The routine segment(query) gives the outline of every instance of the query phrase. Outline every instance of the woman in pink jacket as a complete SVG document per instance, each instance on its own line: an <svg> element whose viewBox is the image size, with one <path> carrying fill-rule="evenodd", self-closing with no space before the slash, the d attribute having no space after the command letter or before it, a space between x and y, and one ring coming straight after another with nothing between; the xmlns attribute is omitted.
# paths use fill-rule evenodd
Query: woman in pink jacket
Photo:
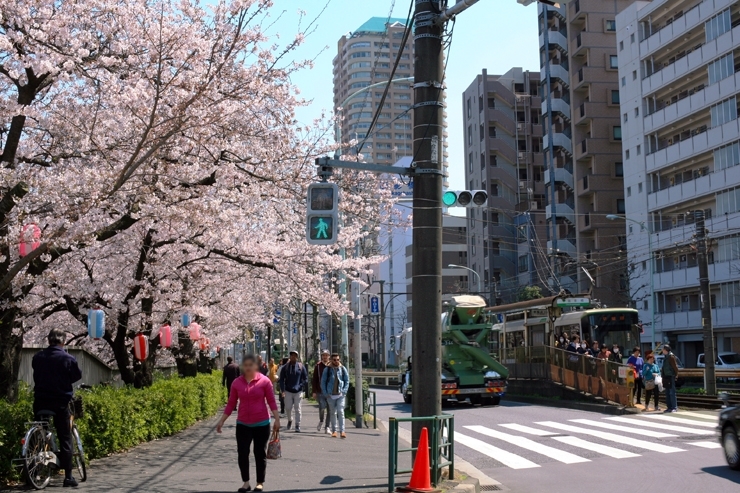
<svg viewBox="0 0 740 493"><path fill-rule="evenodd" d="M223 425L239 403L237 417L236 435L238 451L238 463L244 484L237 492L242 493L251 491L249 472L249 462L250 446L254 441L254 452L256 465L257 481L254 491L263 491L266 469L266 449L271 434L270 423L270 418L267 407L271 409L274 419L273 428L279 431L280 423L272 383L268 377L263 375L259 371L257 360L254 355L248 355L243 358L240 376L232 383L230 396L224 412L217 425L216 431L221 434Z"/></svg>

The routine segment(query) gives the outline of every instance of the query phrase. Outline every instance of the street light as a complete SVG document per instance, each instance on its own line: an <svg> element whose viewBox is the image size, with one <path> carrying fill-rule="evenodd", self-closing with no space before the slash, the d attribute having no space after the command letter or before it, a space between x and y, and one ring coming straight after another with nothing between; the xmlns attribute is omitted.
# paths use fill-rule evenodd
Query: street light
<svg viewBox="0 0 740 493"><path fill-rule="evenodd" d="M455 264L448 264L448 268L459 268L467 270L471 272L475 275L477 279L478 289L478 294L482 293L480 275L474 270L468 267Z"/></svg>
<svg viewBox="0 0 740 493"><path fill-rule="evenodd" d="M652 245L652 231L646 223L632 219L622 215L610 214L606 215L607 220L618 220L620 219L632 222L639 225L642 231L646 231L648 235L649 262L650 266L650 292L651 298L650 302L651 324L651 345L652 343L651 349L655 349L656 345L655 332L656 334L655 317L654 274L653 256Z"/></svg>

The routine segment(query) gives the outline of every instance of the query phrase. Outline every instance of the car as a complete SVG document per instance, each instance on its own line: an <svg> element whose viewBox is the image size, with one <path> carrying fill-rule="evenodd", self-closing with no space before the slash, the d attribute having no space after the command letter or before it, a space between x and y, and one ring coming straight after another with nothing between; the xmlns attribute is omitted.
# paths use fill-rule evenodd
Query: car
<svg viewBox="0 0 740 493"><path fill-rule="evenodd" d="M719 396L725 403L725 407L720 411L718 429L720 436L720 442L723 448L726 460L730 468L734 470L740 470L740 405L729 406L729 394L722 392Z"/></svg>
<svg viewBox="0 0 740 493"><path fill-rule="evenodd" d="M715 369L740 369L740 354L733 352L719 352L715 364ZM698 368L705 368L704 353L698 354L697 365Z"/></svg>
<svg viewBox="0 0 740 493"><path fill-rule="evenodd" d="M655 356L656 362L661 370L664 362L664 356L661 351ZM679 388L683 386L684 382L684 378L677 376L676 381L676 387ZM677 367L678 365L679 370L685 368L684 364L682 362L678 356L674 355L676 359Z"/></svg>

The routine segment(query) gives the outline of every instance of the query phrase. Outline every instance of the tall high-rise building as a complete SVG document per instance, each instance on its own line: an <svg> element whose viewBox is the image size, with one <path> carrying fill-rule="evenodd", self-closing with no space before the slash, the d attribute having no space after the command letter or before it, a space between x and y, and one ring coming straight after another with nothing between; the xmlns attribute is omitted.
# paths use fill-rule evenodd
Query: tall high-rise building
<svg viewBox="0 0 740 493"><path fill-rule="evenodd" d="M520 286L540 284L539 272L547 268L544 264L545 219L544 174L542 152L541 101L539 97L539 74L513 68L503 75L489 75L485 69L473 81L463 94L463 119L465 135L465 182L468 189L484 189L489 195L487 207L467 209L468 229L468 266L480 275L486 296L493 302L514 302ZM474 292L477 286L471 283L469 290Z"/></svg>
<svg viewBox="0 0 740 493"><path fill-rule="evenodd" d="M652 340L650 322L655 312L655 340L669 340L688 366L696 366L698 354L703 350L697 258L694 240L696 229L691 211L703 210L711 241L709 273L713 322L718 351L740 351L740 276L737 269L740 252L740 123L738 116L740 82L740 4L733 0L657 0L653 2L636 2L617 16L617 40L624 161L624 179L631 292L646 328L646 340ZM655 297L651 303L651 277Z"/></svg>
<svg viewBox="0 0 740 493"><path fill-rule="evenodd" d="M621 117L619 109L619 88L616 40L616 14L630 4L631 0L604 2L600 0L575 0L560 8L540 5L539 18L544 124L543 128L547 193L548 253L552 256L554 269L552 287L556 291L561 288L574 292L592 291L592 296L607 305L626 305L629 301L625 251L624 228L605 218L610 214L623 214L625 210L623 183L623 161L621 149Z"/></svg>

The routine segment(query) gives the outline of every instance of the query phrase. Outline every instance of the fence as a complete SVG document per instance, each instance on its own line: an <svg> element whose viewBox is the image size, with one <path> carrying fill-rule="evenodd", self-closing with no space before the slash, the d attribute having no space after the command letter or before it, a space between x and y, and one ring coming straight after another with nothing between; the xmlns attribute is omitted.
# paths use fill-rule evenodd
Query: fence
<svg viewBox="0 0 740 493"><path fill-rule="evenodd" d="M406 422L426 422L430 431L430 475L432 484L436 486L440 482L443 468L448 468L448 479L454 479L454 415L438 415L440 416L401 418L390 417L389 422L389 474L388 493L395 491L395 475L411 473L413 469L399 469L398 454L404 452L416 452L418 447L399 449L399 423Z"/></svg>
<svg viewBox="0 0 740 493"><path fill-rule="evenodd" d="M370 386L383 387L399 387L399 371L389 371L383 372L363 370L363 378L367 380Z"/></svg>
<svg viewBox="0 0 740 493"><path fill-rule="evenodd" d="M509 379L540 379L549 380L573 388L577 391L590 394L621 405L629 405L629 389L626 383L626 377L629 367L623 364L594 357L579 354L548 346L538 346L536 347L522 347L502 349L494 353L509 370Z"/></svg>

